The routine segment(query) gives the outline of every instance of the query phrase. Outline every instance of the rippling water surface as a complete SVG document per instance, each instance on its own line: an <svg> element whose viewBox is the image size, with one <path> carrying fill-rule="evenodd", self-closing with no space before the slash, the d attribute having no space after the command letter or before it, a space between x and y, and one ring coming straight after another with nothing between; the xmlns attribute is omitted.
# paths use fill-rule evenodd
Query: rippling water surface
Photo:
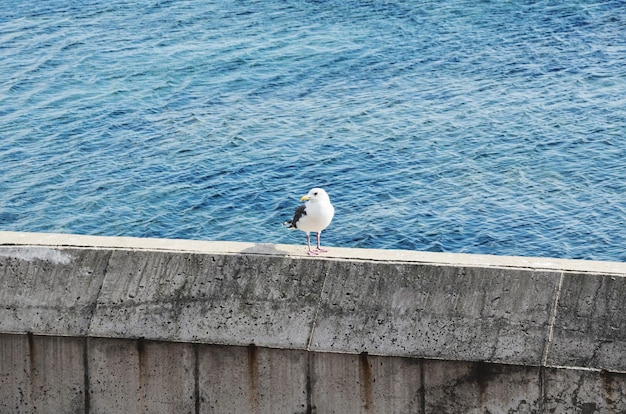
<svg viewBox="0 0 626 414"><path fill-rule="evenodd" d="M281 227L310 187L325 186L337 209L336 219L322 237L326 245L626 261L626 1L507 1L223 1L190 0L28 1L6 0L0 4L0 230L288 243L303 243L303 235Z"/></svg>

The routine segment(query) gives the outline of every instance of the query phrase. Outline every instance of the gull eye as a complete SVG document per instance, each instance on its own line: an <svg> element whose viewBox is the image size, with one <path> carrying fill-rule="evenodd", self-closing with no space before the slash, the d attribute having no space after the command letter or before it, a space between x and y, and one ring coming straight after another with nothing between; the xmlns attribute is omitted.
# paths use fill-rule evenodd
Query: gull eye
<svg viewBox="0 0 626 414"><path fill-rule="evenodd" d="M318 194L318 192L316 192L315 191L314 196L317 196Z"/></svg>

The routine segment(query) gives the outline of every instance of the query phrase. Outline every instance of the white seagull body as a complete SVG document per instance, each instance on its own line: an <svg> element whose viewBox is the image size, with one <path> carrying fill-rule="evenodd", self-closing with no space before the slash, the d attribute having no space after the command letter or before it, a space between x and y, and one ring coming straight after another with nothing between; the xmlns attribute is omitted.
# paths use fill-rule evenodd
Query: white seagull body
<svg viewBox="0 0 626 414"><path fill-rule="evenodd" d="M327 250L322 249L320 245L321 232L330 224L334 216L334 208L331 203L328 194L322 188L312 188L309 193L300 199L307 202L298 207L295 212L293 219L284 224L289 224L289 228L295 228L305 232L306 236L308 252L309 255L316 255L320 252L326 252ZM314 231L317 235L317 246L316 250L312 250L310 244L310 233Z"/></svg>

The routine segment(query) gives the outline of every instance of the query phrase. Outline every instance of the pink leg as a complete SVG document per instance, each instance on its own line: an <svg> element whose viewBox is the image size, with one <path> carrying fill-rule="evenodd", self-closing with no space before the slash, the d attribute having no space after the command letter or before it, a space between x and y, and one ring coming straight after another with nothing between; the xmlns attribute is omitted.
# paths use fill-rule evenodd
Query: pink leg
<svg viewBox="0 0 626 414"><path fill-rule="evenodd" d="M318 232L317 235L317 251L320 252L326 252L329 250L323 249L321 248L320 244L321 236L321 232Z"/></svg>
<svg viewBox="0 0 626 414"><path fill-rule="evenodd" d="M306 236L308 252L308 255L315 255L319 254L317 252L312 250L310 244L310 236L307 232Z"/></svg>

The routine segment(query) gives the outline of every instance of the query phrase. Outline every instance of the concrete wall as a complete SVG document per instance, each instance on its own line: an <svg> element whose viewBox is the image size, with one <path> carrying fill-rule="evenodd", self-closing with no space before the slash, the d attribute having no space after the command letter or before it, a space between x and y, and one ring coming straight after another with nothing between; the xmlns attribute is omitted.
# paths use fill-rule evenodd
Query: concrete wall
<svg viewBox="0 0 626 414"><path fill-rule="evenodd" d="M154 412L191 413L618 413L626 412L626 264L616 263L335 248L321 259L305 256L301 246L96 237L0 232L0 412L150 413Z"/></svg>

